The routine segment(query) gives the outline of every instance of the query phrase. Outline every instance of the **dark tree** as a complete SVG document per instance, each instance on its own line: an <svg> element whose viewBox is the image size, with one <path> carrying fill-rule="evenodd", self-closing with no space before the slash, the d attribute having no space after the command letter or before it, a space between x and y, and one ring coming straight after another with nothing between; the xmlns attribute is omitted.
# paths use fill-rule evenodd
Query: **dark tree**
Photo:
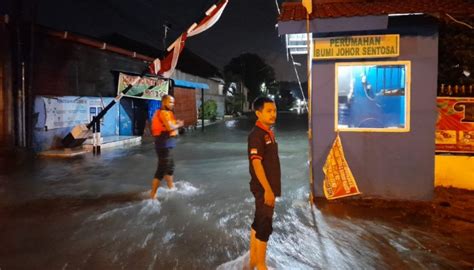
<svg viewBox="0 0 474 270"><path fill-rule="evenodd" d="M247 100L250 104L258 95L266 95L273 91L275 84L275 73L272 67L266 64L264 60L255 54L245 53L231 60L224 68L225 90L234 89L230 86L236 85L235 89L238 93L240 83L249 89Z"/></svg>
<svg viewBox="0 0 474 270"><path fill-rule="evenodd" d="M474 84L474 37L473 39L474 30L464 25L455 22L451 21L441 21L439 27L439 55L438 80L439 84L464 85ZM470 25L474 25L474 19L463 19L464 22Z"/></svg>

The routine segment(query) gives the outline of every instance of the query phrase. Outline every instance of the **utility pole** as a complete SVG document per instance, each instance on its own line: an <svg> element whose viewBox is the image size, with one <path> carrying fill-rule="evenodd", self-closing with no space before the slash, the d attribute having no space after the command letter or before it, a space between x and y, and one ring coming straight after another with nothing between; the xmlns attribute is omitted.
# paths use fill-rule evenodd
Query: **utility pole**
<svg viewBox="0 0 474 270"><path fill-rule="evenodd" d="M163 53L162 57L164 57L166 56L167 46L166 41L168 32L171 28L171 24L169 24L169 23L165 21L164 25L163 23L164 30L163 41L162 40L163 44Z"/></svg>

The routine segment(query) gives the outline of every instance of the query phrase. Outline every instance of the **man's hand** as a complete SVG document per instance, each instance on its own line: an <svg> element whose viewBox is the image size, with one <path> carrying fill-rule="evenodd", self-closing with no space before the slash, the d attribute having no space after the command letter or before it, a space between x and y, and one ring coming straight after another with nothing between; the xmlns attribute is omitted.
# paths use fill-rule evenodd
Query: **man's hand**
<svg viewBox="0 0 474 270"><path fill-rule="evenodd" d="M184 126L184 121L182 120L177 120L176 123L178 128Z"/></svg>
<svg viewBox="0 0 474 270"><path fill-rule="evenodd" d="M271 207L274 207L275 203L275 196L269 184L264 171L262 163L260 159L256 158L252 160L252 164L254 168L256 176L257 176L258 180L262 186L264 190L264 204Z"/></svg>
<svg viewBox="0 0 474 270"><path fill-rule="evenodd" d="M271 207L274 207L275 203L275 197L274 193L270 190L264 192L264 204Z"/></svg>

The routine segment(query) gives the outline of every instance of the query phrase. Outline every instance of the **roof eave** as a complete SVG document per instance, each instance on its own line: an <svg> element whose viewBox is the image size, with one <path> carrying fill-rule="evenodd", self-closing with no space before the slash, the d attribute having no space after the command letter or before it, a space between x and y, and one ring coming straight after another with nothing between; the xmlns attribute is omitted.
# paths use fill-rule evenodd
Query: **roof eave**
<svg viewBox="0 0 474 270"><path fill-rule="evenodd" d="M341 17L335 18L317 18L310 21L310 31L308 32L315 33L343 32L362 31L386 30L388 26L388 15L372 15L368 16ZM290 21L278 21L278 32L280 35L287 34L306 33L306 20L292 20Z"/></svg>

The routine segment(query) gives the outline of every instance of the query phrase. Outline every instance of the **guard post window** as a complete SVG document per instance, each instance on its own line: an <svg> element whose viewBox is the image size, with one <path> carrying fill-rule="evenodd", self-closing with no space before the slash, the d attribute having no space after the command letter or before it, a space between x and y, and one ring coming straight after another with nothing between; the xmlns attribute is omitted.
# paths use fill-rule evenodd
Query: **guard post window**
<svg viewBox="0 0 474 270"><path fill-rule="evenodd" d="M410 129L410 61L390 61L384 62L336 63L335 72L336 76L335 81L335 131L341 131L366 132L408 132Z"/></svg>

